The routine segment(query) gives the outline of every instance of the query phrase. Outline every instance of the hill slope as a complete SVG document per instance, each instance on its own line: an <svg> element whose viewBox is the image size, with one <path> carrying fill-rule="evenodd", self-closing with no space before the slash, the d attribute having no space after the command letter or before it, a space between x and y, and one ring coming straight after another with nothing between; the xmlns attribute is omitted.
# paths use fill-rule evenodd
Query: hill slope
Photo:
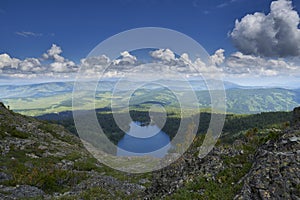
<svg viewBox="0 0 300 200"><path fill-rule="evenodd" d="M96 190L99 198L112 198L112 194L117 195L121 198L130 198L133 194L144 190L144 186L130 182L135 182L144 177L136 175L131 178L117 171L112 170L102 165L88 153L83 146L79 138L74 136L60 126L39 121L33 118L20 115L6 109L4 105L0 102L0 151L1 155L0 160L0 199L17 199L34 197L38 199L46 198L51 199L55 197L72 199L77 198L83 198L88 199Z"/></svg>
<svg viewBox="0 0 300 200"><path fill-rule="evenodd" d="M281 199L300 199L300 164L299 160L300 142L300 113L298 109L294 111L293 127L285 130L278 129L284 127L279 124L276 128L265 128L244 130L239 133L239 137L231 143L227 143L221 140L207 156L201 159L198 156L198 151L203 140L203 135L197 136L191 148L176 162L161 170L146 174L140 174L136 175L123 173L111 169L96 161L83 147L80 140L60 126L40 121L30 117L26 117L6 109L4 105L0 103L0 199L20 199L24 198L45 199L170 199Z"/></svg>
<svg viewBox="0 0 300 200"><path fill-rule="evenodd" d="M152 186L146 190L149 197L153 197L171 199L244 199L248 200L257 199L300 199L300 108L294 110L294 125L290 128L283 130L275 128L261 129L259 130L255 129L249 130L238 139L231 144L219 143L207 156L202 159L197 158L197 144L201 143L201 138L197 138L192 148L175 164L169 166L154 175Z"/></svg>

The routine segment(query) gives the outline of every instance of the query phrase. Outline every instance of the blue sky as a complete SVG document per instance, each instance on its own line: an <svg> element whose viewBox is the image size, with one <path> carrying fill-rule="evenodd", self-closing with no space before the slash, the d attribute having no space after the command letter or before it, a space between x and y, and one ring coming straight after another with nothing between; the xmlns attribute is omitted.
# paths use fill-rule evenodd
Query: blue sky
<svg viewBox="0 0 300 200"><path fill-rule="evenodd" d="M2 0L0 4L0 28L1 26L0 49L0 53L8 53L12 56L20 58L33 57L37 57L54 43L62 47L64 52L64 56L76 61L86 56L90 50L100 42L108 37L125 30L140 27L150 26L170 28L184 33L198 41L210 54L220 48L226 49L226 53L236 51L226 33L233 29L235 19L239 19L248 13L252 13L256 11L262 11L269 12L269 5L271 1L265 0L237 0L232 2L231 0L194 0L190 1L182 0L132 0L80 1L50 1L28 0L24 1L18 0ZM25 37L16 33L31 32L37 34ZM295 7L300 7L299 3L294 2Z"/></svg>
<svg viewBox="0 0 300 200"><path fill-rule="evenodd" d="M170 0L141 0L71 1L63 0L59 1L53 0L49 1L31 0L1 0L0 5L0 54L7 54L11 58L23 60L27 58L39 58L55 44L60 48L59 55L77 64L100 42L113 35L129 29L141 27L163 27L179 31L198 41L212 56L219 48L224 50L225 59L231 61L236 58L247 62L237 64L246 68L246 64L252 60L265 68L260 70L265 74L276 77L269 65L273 60L289 62L287 66L298 67L299 55L292 49L286 49L282 46L278 46L279 50L270 51L259 46L258 33L253 36L257 46L249 50L249 37L243 34L243 30L252 20L246 20L237 28L235 24L236 19L240 20L249 14L253 16L254 20L259 20L259 16L254 16L255 11L268 15L270 11L271 0ZM300 11L300 1L293 0L291 9L282 4L277 7L289 10L291 15ZM230 68L227 72L234 74L240 74L231 66L235 61L228 64ZM271 20L276 21L276 17L267 17L260 25L263 26ZM273 41L271 37L267 36L264 41ZM236 35L229 35L236 28ZM271 50L278 47L269 46ZM268 28L260 33L268 32ZM3 64L2 68L9 68ZM240 51L243 54L235 54ZM283 37L284 43L288 44ZM295 20L298 16L293 16ZM279 0L283 2L288 0Z"/></svg>

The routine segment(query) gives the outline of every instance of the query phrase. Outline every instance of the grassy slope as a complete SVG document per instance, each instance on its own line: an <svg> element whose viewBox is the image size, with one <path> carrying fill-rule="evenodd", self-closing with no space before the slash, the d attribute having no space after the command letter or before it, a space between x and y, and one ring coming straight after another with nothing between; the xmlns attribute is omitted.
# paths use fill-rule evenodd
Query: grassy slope
<svg viewBox="0 0 300 200"><path fill-rule="evenodd" d="M89 179L89 172L93 171L115 177L120 180L136 183L143 178L148 178L151 182L151 174L130 175L116 171L104 166L92 157L86 152L77 138L67 133L62 127L44 122L41 122L29 117L25 117L10 111L1 111L0 115L5 117L0 118L0 136L2 145L8 145L10 150L0 158L1 167L0 171L12 175L12 179L1 184L8 186L14 186L18 184L26 184L36 186L42 189L49 194L56 192L62 193L69 190L76 185ZM184 185L166 198L170 199L232 199L241 186L240 180L249 170L251 166L251 162L248 158L255 154L256 148L261 144L269 140L278 137L279 128L284 128L283 118L287 119L288 113L269 113L271 114L243 116L231 115L227 120L227 129L229 134L235 132L235 138L245 138L246 143L243 143L234 147L228 142L232 135L227 135L218 144L223 148L240 150L244 151L243 155L238 155L233 157L223 156L222 161L226 167L217 174L216 179L211 179L208 174L205 178L202 174L191 177L191 180L185 180ZM109 198L126 198L131 199L142 194L133 194L127 195L120 191L111 192L105 187L92 187L76 196L65 196L60 199L78 199L82 198L86 199ZM254 122L258 124L267 118L271 121L258 128L246 127ZM68 169L54 167L65 161L75 163ZM18 143L13 141L25 142L29 139L34 141L33 145L28 145L22 149ZM195 140L192 149L196 149L201 143L203 136L199 135ZM265 126L270 126L275 123L278 129L266 129ZM50 152L49 156L43 157L47 150ZM41 146L47 146L47 149L41 148ZM54 155L63 151L61 155ZM145 184L146 187L152 187L148 184ZM33 157L32 155L39 157L37 158Z"/></svg>

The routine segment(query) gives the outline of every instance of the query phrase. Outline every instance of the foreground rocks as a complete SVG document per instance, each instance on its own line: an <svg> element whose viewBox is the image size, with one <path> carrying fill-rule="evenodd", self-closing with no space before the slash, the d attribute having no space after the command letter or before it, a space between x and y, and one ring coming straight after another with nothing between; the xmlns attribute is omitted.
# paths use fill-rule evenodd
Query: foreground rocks
<svg viewBox="0 0 300 200"><path fill-rule="evenodd" d="M237 195L235 199L245 199L249 200L258 199L300 199L300 129L291 129L284 132L282 136L277 140L272 140L261 146L256 153L253 165L244 182L244 185L241 192Z"/></svg>
<svg viewBox="0 0 300 200"><path fill-rule="evenodd" d="M262 133L256 131L248 136L242 136L231 144L219 144L205 157L200 159L197 154L199 145L193 145L179 160L165 168L147 175L139 175L127 174L111 170L94 159L84 148L80 140L69 133L62 127L41 122L31 118L16 114L6 109L4 105L0 103L0 199L18 199L22 198L49 199L159 199L165 198L170 199L183 198L183 196L173 196L180 191L196 195L195 199L219 198L214 195L210 196L207 185L212 184L212 191L219 189L222 199L300 199L300 108L294 110L292 127L283 131L274 128L264 129ZM260 136L255 139L255 134Z"/></svg>
<svg viewBox="0 0 300 200"><path fill-rule="evenodd" d="M268 130L269 134L273 136L260 146L252 153L245 155L247 160L251 163L251 167L248 171L240 180L233 184L242 184L242 189L235 195L234 199L244 199L248 200L259 199L291 199L300 200L300 108L295 108L293 114L294 118L292 127L284 131L273 129ZM154 173L153 183L151 187L146 190L148 200L154 197L167 197L180 188L184 188L187 182L193 181L194 177L204 177L207 181L214 180L217 182L218 173L229 168L236 167L244 167L240 164L232 164L224 163L224 157L235 157L246 153L237 147L249 144L248 138L242 140L236 140L229 148L222 145L216 146L205 158L201 159L194 156L196 149L191 149L189 153L184 154L181 159L174 164L169 166L158 172ZM205 191L199 185L199 190L191 190L188 192L204 193Z"/></svg>
<svg viewBox="0 0 300 200"><path fill-rule="evenodd" d="M144 185L130 182L118 179L106 174L107 173L120 177L121 172L116 172L104 166L91 156L87 150L83 147L81 140L70 133L60 126L39 121L33 118L20 115L9 110L0 102L0 199L5 199L9 200L14 199L30 198L41 199L62 199L66 198L71 199L90 199L89 195L94 195L95 191L100 194L105 193L100 197L102 199L115 197L117 199L142 193L145 189Z"/></svg>
<svg viewBox="0 0 300 200"><path fill-rule="evenodd" d="M146 195L146 199L161 198L168 197L173 200L173 196L169 197L171 195L179 189L184 188L187 183L193 182L200 178L204 178L205 182L214 181L221 181L216 179L219 173L227 168L231 167L236 164L225 163L223 157L233 157L240 156L244 154L244 152L238 148L235 148L234 145L240 146L239 145L245 141L238 140L237 142L230 147L222 145L215 146L213 150L206 156L202 159L197 156L198 154L197 148L192 148L186 153L178 160L174 163L167 167L159 171L153 173L152 185L145 191ZM198 188L188 191L194 193L198 193L200 194L206 192L200 185ZM249 159L253 159L252 155L245 155ZM241 166L233 166L235 167L243 167Z"/></svg>
<svg viewBox="0 0 300 200"><path fill-rule="evenodd" d="M30 198L36 197L40 197L40 198L46 194L43 191L36 187L27 185L18 185L14 187L5 187L1 185L0 186L0 199L10 200L11 199Z"/></svg>

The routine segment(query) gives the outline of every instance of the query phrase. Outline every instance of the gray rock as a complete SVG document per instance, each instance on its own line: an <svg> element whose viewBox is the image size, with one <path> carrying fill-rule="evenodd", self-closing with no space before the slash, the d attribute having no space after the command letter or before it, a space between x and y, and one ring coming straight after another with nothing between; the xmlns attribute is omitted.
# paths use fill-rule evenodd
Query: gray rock
<svg viewBox="0 0 300 200"><path fill-rule="evenodd" d="M140 182L138 183L143 184L151 182L147 179L142 179L138 181Z"/></svg>
<svg viewBox="0 0 300 200"><path fill-rule="evenodd" d="M292 136L294 137L292 137L288 139L292 142L295 142L300 141L300 137Z"/></svg>
<svg viewBox="0 0 300 200"><path fill-rule="evenodd" d="M13 178L11 176L3 172L0 172L0 182L7 181L7 180L11 180Z"/></svg>
<svg viewBox="0 0 300 200"><path fill-rule="evenodd" d="M300 156L297 152L300 148L300 144L294 141L298 141L299 130L290 129L285 131L279 139L271 141L261 146L257 151L256 157L254 159L254 164L252 170L248 173L244 182L244 186L235 199L297 199L296 197L300 196L300 192L297 187L300 181L300 161L299 163Z"/></svg>
<svg viewBox="0 0 300 200"><path fill-rule="evenodd" d="M45 194L43 191L36 187L27 185L18 185L15 187L6 187L0 188L0 192L8 195L5 195L7 199L11 198L14 199L25 198L40 197L44 195Z"/></svg>

